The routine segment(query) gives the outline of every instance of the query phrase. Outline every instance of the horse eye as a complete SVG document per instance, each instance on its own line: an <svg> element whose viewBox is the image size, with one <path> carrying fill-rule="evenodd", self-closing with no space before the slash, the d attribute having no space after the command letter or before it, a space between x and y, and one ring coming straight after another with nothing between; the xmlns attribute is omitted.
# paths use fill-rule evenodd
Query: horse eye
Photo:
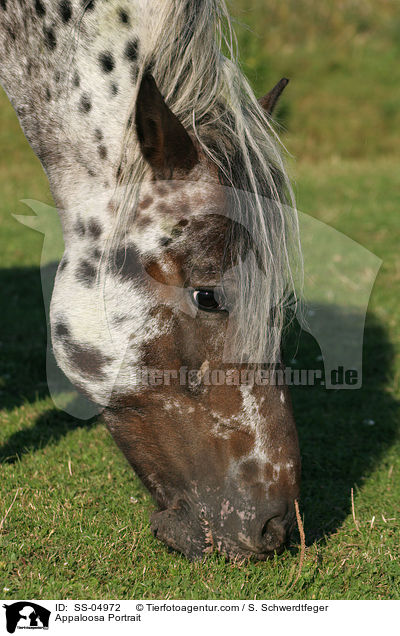
<svg viewBox="0 0 400 636"><path fill-rule="evenodd" d="M224 311L225 307L221 303L221 299L217 297L221 295L216 290L208 289L198 289L191 292L192 299L195 305L201 310L211 312Z"/></svg>

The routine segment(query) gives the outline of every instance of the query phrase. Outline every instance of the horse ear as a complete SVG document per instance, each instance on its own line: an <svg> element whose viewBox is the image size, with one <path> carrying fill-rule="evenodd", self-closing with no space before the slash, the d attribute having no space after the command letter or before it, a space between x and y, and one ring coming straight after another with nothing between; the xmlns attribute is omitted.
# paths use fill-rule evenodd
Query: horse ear
<svg viewBox="0 0 400 636"><path fill-rule="evenodd" d="M198 155L192 140L184 127L166 104L151 74L147 73L142 78L137 97L135 122L137 134L142 154L153 170L155 177L161 179L170 179L175 169L188 173L198 161Z"/></svg>
<svg viewBox="0 0 400 636"><path fill-rule="evenodd" d="M289 82L288 78L282 78L274 87L272 90L263 97L259 99L259 103L268 115L271 115L283 91Z"/></svg>

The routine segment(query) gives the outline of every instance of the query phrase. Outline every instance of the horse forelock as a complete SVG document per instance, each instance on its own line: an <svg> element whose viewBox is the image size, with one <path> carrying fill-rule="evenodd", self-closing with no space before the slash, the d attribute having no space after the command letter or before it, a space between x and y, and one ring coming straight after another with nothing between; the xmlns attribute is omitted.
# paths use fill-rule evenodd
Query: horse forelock
<svg viewBox="0 0 400 636"><path fill-rule="evenodd" d="M237 65L233 52L235 47L230 30L226 30L231 60L221 56L218 33L224 38L224 23L230 24L224 3L210 0L202 3L186 2L173 14L165 4L164 11L153 24L153 35L148 40L139 67L139 79L149 66L170 107L194 139L202 157L208 162L208 169L204 169L204 161L182 179L207 184L209 180L214 181L216 175L222 185L230 188L237 201L236 227L227 232L224 258L243 250L250 234L255 258L236 263L236 273L241 300L234 348L243 352L243 360L277 362L286 308L296 299L295 283L301 280L301 252L298 236L297 215L289 181L281 159L278 139ZM153 222L154 204L150 213L149 198L154 199L154 195L140 199L141 185L151 178L149 168L138 151L134 126L126 129L120 176L123 195L116 206L115 237L121 236L122 231L137 217L150 244L152 230L158 224ZM159 29L163 29L162 49L155 53L152 45ZM188 214L193 212L188 191L189 204L186 208ZM185 34L183 47L177 33ZM208 44L206 56L204 52L205 40ZM160 201L161 211L165 201Z"/></svg>

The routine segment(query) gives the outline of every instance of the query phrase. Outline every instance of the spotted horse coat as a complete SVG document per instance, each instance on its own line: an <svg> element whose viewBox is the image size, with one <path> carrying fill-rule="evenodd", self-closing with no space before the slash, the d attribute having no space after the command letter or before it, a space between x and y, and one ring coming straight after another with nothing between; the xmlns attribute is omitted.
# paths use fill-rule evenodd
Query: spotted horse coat
<svg viewBox="0 0 400 636"><path fill-rule="evenodd" d="M159 505L152 518L152 530L159 539L194 559L215 549L230 556L264 559L285 546L293 521L293 503L299 492L299 451L288 391L282 386L235 382L207 382L215 369L231 378L247 367L242 360L231 363L224 354L227 336L235 334L235 312L230 310L229 298L240 298L241 289L228 274L224 294L219 296L225 274L239 269L249 254L249 229L242 231L226 211L230 197L225 190L244 186L257 193L258 184L275 203L268 221L255 211L250 219L268 248L276 241L273 259L265 269L267 276L279 270L285 251L285 224L280 222L280 179L284 174L268 118L261 107L270 112L286 81L282 81L258 105L235 61L222 57L216 31L227 16L223 0L103 0L0 0L1 80L28 140L46 171L62 223L66 251L58 268L51 306L52 345L59 366L78 389L104 408L104 418L114 438ZM263 320L255 321L271 294L272 284L264 288L248 287L248 333L264 335ZM142 369L167 370L172 381L136 382ZM256 250L255 260L272 249ZM270 302L278 316L279 302Z"/></svg>

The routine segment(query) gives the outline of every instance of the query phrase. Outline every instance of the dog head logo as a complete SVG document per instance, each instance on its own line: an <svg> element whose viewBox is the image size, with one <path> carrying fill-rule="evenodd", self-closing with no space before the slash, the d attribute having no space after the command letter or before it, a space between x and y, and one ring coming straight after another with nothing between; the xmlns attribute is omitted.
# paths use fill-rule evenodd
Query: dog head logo
<svg viewBox="0 0 400 636"><path fill-rule="evenodd" d="M3 605L6 611L6 626L8 633L13 634L17 628L20 629L48 629L49 619L51 612L45 608L29 601L20 601L9 605Z"/></svg>

